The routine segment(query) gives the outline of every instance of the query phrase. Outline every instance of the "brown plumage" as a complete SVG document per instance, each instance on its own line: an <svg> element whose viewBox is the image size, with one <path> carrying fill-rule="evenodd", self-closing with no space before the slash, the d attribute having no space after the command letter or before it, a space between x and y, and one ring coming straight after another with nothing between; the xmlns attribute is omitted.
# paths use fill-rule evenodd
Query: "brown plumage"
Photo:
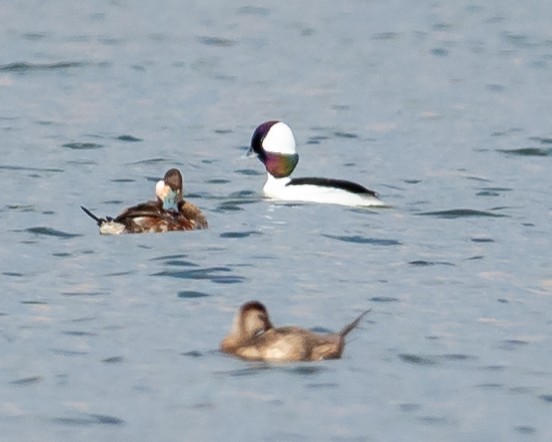
<svg viewBox="0 0 552 442"><path fill-rule="evenodd" d="M364 315L371 310L366 310L338 333L318 334L299 327L291 326L274 328L269 318L268 313L264 305L257 301L251 301L242 305L235 318L231 333L222 340L220 346L221 351L248 360L279 361L315 361L325 359L337 359L341 357L344 348L346 335L357 326Z"/></svg>
<svg viewBox="0 0 552 442"><path fill-rule="evenodd" d="M84 211L97 222L101 234L144 233L156 233L174 231L206 229L208 225L206 218L198 207L183 199L183 182L181 172L177 169L170 169L156 186L156 200L143 203L126 209L115 218L108 217L104 218L99 218L86 208L81 206Z"/></svg>

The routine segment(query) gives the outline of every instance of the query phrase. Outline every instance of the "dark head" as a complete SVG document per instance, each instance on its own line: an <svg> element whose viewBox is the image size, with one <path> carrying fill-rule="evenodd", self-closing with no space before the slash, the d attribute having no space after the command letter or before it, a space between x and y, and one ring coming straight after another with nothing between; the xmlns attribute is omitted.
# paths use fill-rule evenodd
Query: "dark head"
<svg viewBox="0 0 552 442"><path fill-rule="evenodd" d="M172 168L165 173L163 180L171 189L173 191L179 193L179 201L183 200L182 199L183 187L183 179L181 174L179 170L175 168Z"/></svg>
<svg viewBox="0 0 552 442"><path fill-rule="evenodd" d="M155 190L156 195L164 210L171 210L178 211L180 203L183 201L183 181L181 173L178 169L173 168L166 172L164 179L157 182Z"/></svg>
<svg viewBox="0 0 552 442"><path fill-rule="evenodd" d="M239 322L239 328L241 333L249 338L253 337L272 328L273 328L269 318L268 313L264 305L258 301L251 301L242 305L238 314Z"/></svg>

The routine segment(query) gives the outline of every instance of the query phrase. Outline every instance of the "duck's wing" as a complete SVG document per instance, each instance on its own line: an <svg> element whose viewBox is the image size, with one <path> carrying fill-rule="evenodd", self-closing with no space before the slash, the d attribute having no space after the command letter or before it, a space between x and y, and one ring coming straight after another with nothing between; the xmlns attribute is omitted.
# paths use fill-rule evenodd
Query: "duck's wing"
<svg viewBox="0 0 552 442"><path fill-rule="evenodd" d="M166 216L165 212L162 209L161 203L157 201L150 201L143 203L130 207L126 209L113 220L119 222L124 222L125 219L130 219L142 217L147 217L162 218Z"/></svg>
<svg viewBox="0 0 552 442"><path fill-rule="evenodd" d="M113 220L114 224L124 226L124 232L129 233L155 233L166 232L170 230L175 230L170 228L172 224L172 217L169 212L163 210L162 205L160 201L149 201L126 209Z"/></svg>
<svg viewBox="0 0 552 442"><path fill-rule="evenodd" d="M311 356L313 347L317 342L318 335L302 328L291 326L284 327L272 328L256 337L255 344L262 356L262 360L287 362L290 361L304 361L313 360Z"/></svg>

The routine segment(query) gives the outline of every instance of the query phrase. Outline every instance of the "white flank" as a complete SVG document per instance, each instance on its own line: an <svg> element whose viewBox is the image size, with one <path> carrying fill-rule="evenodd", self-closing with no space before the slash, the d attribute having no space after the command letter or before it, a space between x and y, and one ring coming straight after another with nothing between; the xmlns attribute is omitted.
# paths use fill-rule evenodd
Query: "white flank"
<svg viewBox="0 0 552 442"><path fill-rule="evenodd" d="M379 199L370 195L357 194L340 188L311 185L286 185L292 180L288 177L282 178L275 178L269 174L267 181L263 189L263 194L267 197L278 200L287 201L296 201L335 204L354 207L385 206L386 204Z"/></svg>
<svg viewBox="0 0 552 442"><path fill-rule="evenodd" d="M100 229L100 234L105 235L116 235L124 233L125 227L123 224L117 223L113 221L108 221L101 224Z"/></svg>

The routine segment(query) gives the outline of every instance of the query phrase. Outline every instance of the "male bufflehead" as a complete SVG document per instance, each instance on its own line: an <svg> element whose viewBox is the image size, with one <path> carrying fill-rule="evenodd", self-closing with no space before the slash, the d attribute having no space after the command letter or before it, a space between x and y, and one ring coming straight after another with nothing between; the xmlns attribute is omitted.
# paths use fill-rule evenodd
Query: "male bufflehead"
<svg viewBox="0 0 552 442"><path fill-rule="evenodd" d="M291 326L274 328L269 318L268 313L264 305L258 301L251 301L242 305L234 320L233 326L229 335L224 338L220 344L221 351L246 360L279 361L316 361L326 359L340 359L345 345L345 336L358 325L363 316L371 310L365 311L338 333L318 334L302 328Z"/></svg>
<svg viewBox="0 0 552 442"><path fill-rule="evenodd" d="M100 233L106 235L112 235L126 233L146 233L204 229L208 227L207 221L199 208L193 204L183 199L183 179L179 170L173 168L166 172L164 179L156 183L156 200L143 203L126 209L115 218L108 217L104 218L99 218L86 208L81 206L82 210L96 221L100 229Z"/></svg>
<svg viewBox="0 0 552 442"><path fill-rule="evenodd" d="M379 199L377 193L359 184L345 180L313 177L299 178L289 178L295 168L299 159L293 134L288 125L280 121L267 121L257 127L252 136L250 148L246 155L247 157L257 156L265 166L268 177L263 189L263 194L267 197L278 200L291 201L299 201L337 204L349 206L385 206L384 202Z"/></svg>

